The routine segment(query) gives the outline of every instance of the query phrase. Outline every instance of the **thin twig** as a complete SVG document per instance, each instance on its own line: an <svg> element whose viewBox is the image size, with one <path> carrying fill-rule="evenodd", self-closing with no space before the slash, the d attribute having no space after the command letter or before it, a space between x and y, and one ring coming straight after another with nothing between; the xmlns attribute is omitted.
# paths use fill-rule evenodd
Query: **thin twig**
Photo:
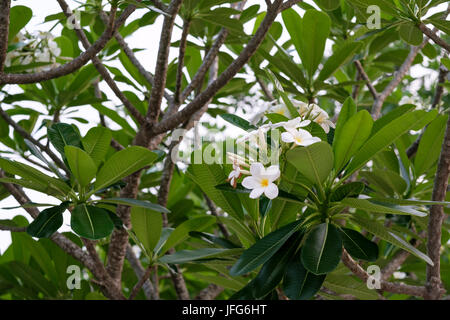
<svg viewBox="0 0 450 320"><path fill-rule="evenodd" d="M8 45L8 39L10 19L10 10L11 0L0 1L0 73L4 72L3 71L7 53Z"/></svg>
<svg viewBox="0 0 450 320"><path fill-rule="evenodd" d="M355 60L354 63L359 73L363 79L364 79L369 90L375 100L378 98L378 94L375 88L372 84L370 79L364 69L360 61L359 60Z"/></svg>
<svg viewBox="0 0 450 320"><path fill-rule="evenodd" d="M427 251L428 255L435 265L432 266L427 264L427 281L426 285L427 291L426 299L439 299L442 294L443 285L442 285L440 273L440 253L441 245L442 225L444 218L444 210L442 205L432 205L430 209L430 214L428 222L427 243ZM450 118L447 123L446 133L443 143L435 177L434 186L432 196L432 201L445 201L447 191L448 181L450 174Z"/></svg>
<svg viewBox="0 0 450 320"><path fill-rule="evenodd" d="M66 174L68 176L71 174L66 166L57 155L53 153L49 147L42 144L39 141L32 137L30 133L29 133L17 123L0 107L0 115L9 125L13 127L15 131L21 135L24 138L28 140L48 155Z"/></svg>
<svg viewBox="0 0 450 320"><path fill-rule="evenodd" d="M424 23L420 23L418 26L421 31L429 38L438 45L445 49L446 51L450 53L450 44L449 44L441 38L432 30L427 27Z"/></svg>

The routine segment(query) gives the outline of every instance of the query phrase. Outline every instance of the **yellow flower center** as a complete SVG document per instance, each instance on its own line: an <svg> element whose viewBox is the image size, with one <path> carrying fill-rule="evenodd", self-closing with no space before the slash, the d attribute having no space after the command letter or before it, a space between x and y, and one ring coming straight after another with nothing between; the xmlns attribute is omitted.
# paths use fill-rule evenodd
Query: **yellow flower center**
<svg viewBox="0 0 450 320"><path fill-rule="evenodd" d="M268 179L262 179L260 183L262 187L266 187L270 184L269 183Z"/></svg>
<svg viewBox="0 0 450 320"><path fill-rule="evenodd" d="M303 140L299 137L296 137L295 139L297 143L301 143L302 141Z"/></svg>
<svg viewBox="0 0 450 320"><path fill-rule="evenodd" d="M280 109L276 111L277 114L284 115L285 113L286 112L282 109Z"/></svg>

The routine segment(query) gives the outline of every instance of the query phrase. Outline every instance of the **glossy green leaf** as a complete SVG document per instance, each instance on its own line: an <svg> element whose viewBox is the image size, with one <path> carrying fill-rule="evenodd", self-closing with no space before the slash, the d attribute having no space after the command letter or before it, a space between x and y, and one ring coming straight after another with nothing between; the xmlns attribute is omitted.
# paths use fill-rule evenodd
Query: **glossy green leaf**
<svg viewBox="0 0 450 320"><path fill-rule="evenodd" d="M41 211L37 218L33 220L31 224L27 228L27 233L34 237L40 238L49 237L55 233L63 224L63 213L67 208L70 202L64 202L58 206L52 207Z"/></svg>
<svg viewBox="0 0 450 320"><path fill-rule="evenodd" d="M349 182L349 183L339 186L332 194L330 198L331 203L332 202L337 202L342 200L347 197L355 197L359 195L364 189L364 183L360 182Z"/></svg>
<svg viewBox="0 0 450 320"><path fill-rule="evenodd" d="M95 176L97 171L97 166L89 155L83 150L77 147L66 145L64 150L71 172L82 188L88 186Z"/></svg>
<svg viewBox="0 0 450 320"><path fill-rule="evenodd" d="M226 121L246 131L258 129L253 125L252 125L246 120L234 114L230 114L226 113L227 114L221 114L220 117L224 119Z"/></svg>
<svg viewBox="0 0 450 320"><path fill-rule="evenodd" d="M251 247L243 253L239 259L230 270L230 275L235 276L247 273L253 270L270 259L289 238L297 230L301 222L300 220L291 223L267 235L258 241Z"/></svg>
<svg viewBox="0 0 450 320"><path fill-rule="evenodd" d="M297 254L290 262L283 280L283 291L289 299L296 300L307 300L313 297L320 289L325 279L326 275L316 275L308 270L304 267L301 261L300 254Z"/></svg>
<svg viewBox="0 0 450 320"><path fill-rule="evenodd" d="M95 127L90 129L82 140L82 142L84 149L94 161L97 166L98 167L104 159L109 148L112 137L111 131L109 129L102 127Z"/></svg>
<svg viewBox="0 0 450 320"><path fill-rule="evenodd" d="M438 160L441 150L442 141L443 141L447 123L448 115L440 115L434 120L429 124L421 138L414 162L415 172L416 175L419 176L424 173Z"/></svg>
<svg viewBox="0 0 450 320"><path fill-rule="evenodd" d="M71 216L71 226L72 230L80 236L89 239L95 240L103 238L109 236L113 230L114 225L108 214L106 210L101 208L87 205L83 204L80 204L73 209Z"/></svg>
<svg viewBox="0 0 450 320"><path fill-rule="evenodd" d="M211 216L200 216L202 217L197 217L186 221L177 226L167 239L164 244L161 248L157 254L162 255L169 249L186 240L189 236L189 232L194 231L203 231L216 222L215 218Z"/></svg>
<svg viewBox="0 0 450 320"><path fill-rule="evenodd" d="M77 132L72 125L64 123L55 123L48 128L47 134L50 141L55 148L61 155L65 156L64 149L66 145L74 146L82 149L81 138Z"/></svg>
<svg viewBox="0 0 450 320"><path fill-rule="evenodd" d="M340 261L342 253L342 239L337 228L331 224L327 223L323 223L316 226L307 234L306 239L302 247L301 258L302 263L305 267L307 269L316 275L329 273L336 268Z"/></svg>
<svg viewBox="0 0 450 320"><path fill-rule="evenodd" d="M428 215L426 213L416 210L409 206L401 206L388 203L375 202L374 200L361 199L351 198L346 198L341 201L342 204L347 205L354 208L363 210L368 212L389 214L410 215L421 217Z"/></svg>
<svg viewBox="0 0 450 320"><path fill-rule="evenodd" d="M137 146L131 146L115 153L108 159L98 173L96 179L92 193L109 186L114 183L120 180L150 164L157 158L157 154L145 148Z"/></svg>
<svg viewBox="0 0 450 320"><path fill-rule="evenodd" d="M372 117L366 110L362 110L349 118L343 126L338 139L333 145L334 149L334 158L335 168L339 171L364 144L364 143L370 135L372 129L373 123Z"/></svg>
<svg viewBox="0 0 450 320"><path fill-rule="evenodd" d="M360 168L375 155L391 144L402 135L410 130L418 130L436 117L436 110L428 112L421 110L410 112L402 115L386 125L376 133L369 138L361 149L356 153L345 172L346 176L347 177Z"/></svg>
<svg viewBox="0 0 450 320"><path fill-rule="evenodd" d="M330 173L333 167L334 156L330 145L326 142L321 141L306 147L297 147L287 152L286 155L287 161L293 165L298 171L310 181L320 186Z"/></svg>
<svg viewBox="0 0 450 320"><path fill-rule="evenodd" d="M168 213L171 211L160 205L152 203L148 201L139 200L135 199L127 198L106 198L96 201L99 203L109 203L128 206L147 209L152 210L157 212Z"/></svg>
<svg viewBox="0 0 450 320"><path fill-rule="evenodd" d="M405 240L399 235L392 230L390 230L379 223L362 217L358 215L353 215L350 219L350 221L378 237L386 241L411 253L431 265L434 265L431 259L425 254L420 251Z"/></svg>
<svg viewBox="0 0 450 320"><path fill-rule="evenodd" d="M318 76L317 81L324 81L330 77L341 67L349 62L353 57L362 47L362 43L358 42L346 42L337 49L333 53L327 60L324 64Z"/></svg>
<svg viewBox="0 0 450 320"><path fill-rule="evenodd" d="M187 263L198 260L221 258L238 255L242 253L243 249L235 248L236 249L213 248L200 248L202 249L190 250L181 250L174 253L166 255L160 258L159 262L163 263L174 264L180 264Z"/></svg>
<svg viewBox="0 0 450 320"><path fill-rule="evenodd" d="M378 246L376 243L369 240L357 231L351 229L345 228L340 228L341 235L343 242L344 247L351 256L355 258L373 262L377 260L379 252Z"/></svg>
<svg viewBox="0 0 450 320"><path fill-rule="evenodd" d="M409 44L415 46L417 46L421 44L423 40L423 34L421 30L413 23L411 22L408 22L401 24L399 28L399 34L402 39Z"/></svg>
<svg viewBox="0 0 450 320"><path fill-rule="evenodd" d="M8 43L12 43L15 37L20 30L27 25L27 23L31 20L32 16L32 11L29 7L19 5L11 7L10 12L10 17L9 19L10 21L8 39Z"/></svg>
<svg viewBox="0 0 450 320"><path fill-rule="evenodd" d="M131 210L131 220L134 231L137 237L149 254L152 253L160 238L163 225L162 214L149 209L137 207L133 207Z"/></svg>

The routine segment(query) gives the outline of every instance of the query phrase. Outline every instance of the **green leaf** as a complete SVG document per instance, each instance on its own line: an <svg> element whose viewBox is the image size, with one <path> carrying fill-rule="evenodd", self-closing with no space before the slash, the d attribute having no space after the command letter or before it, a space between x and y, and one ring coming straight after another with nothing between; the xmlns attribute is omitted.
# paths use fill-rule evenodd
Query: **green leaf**
<svg viewBox="0 0 450 320"><path fill-rule="evenodd" d="M253 125L252 125L246 120L236 115L227 113L225 114L218 115L226 121L246 131L258 129Z"/></svg>
<svg viewBox="0 0 450 320"><path fill-rule="evenodd" d="M300 51L298 51L303 64L309 76L311 80L320 63L323 56L326 41L330 32L331 26L331 21L327 14L314 10L307 10L304 15L301 21L301 28L296 35L296 36L300 38Z"/></svg>
<svg viewBox="0 0 450 320"><path fill-rule="evenodd" d="M139 240L147 251L148 254L151 255L159 240L162 232L163 222L161 213L151 210L144 208L136 207L131 208L131 220L134 232Z"/></svg>
<svg viewBox="0 0 450 320"><path fill-rule="evenodd" d="M264 264L258 274L253 281L253 293L256 298L262 298L274 290L283 278L284 275L292 256L297 248L298 243L297 239L293 239L293 241L288 241Z"/></svg>
<svg viewBox="0 0 450 320"><path fill-rule="evenodd" d="M301 222L300 220L284 226L281 228L269 234L255 243L255 244L243 253L239 259L230 270L230 275L235 276L242 275L253 270L271 258L278 250L298 228Z"/></svg>
<svg viewBox="0 0 450 320"><path fill-rule="evenodd" d="M333 147L334 149L336 143L338 142L343 128L345 124L352 116L356 114L357 110L357 108L356 104L350 95L344 102L340 111L336 125L333 142Z"/></svg>
<svg viewBox="0 0 450 320"><path fill-rule="evenodd" d="M402 24L401 24L399 28L399 34L402 39L409 44L415 46L417 46L421 44L423 40L423 34L421 30L412 22L407 22Z"/></svg>
<svg viewBox="0 0 450 320"><path fill-rule="evenodd" d="M371 136L360 150L356 153L345 172L345 177L347 177L360 168L368 161L385 148L394 142L402 135L410 130L418 130L436 117L437 112L435 110L428 112L421 110L407 113L399 117L387 124L375 134Z"/></svg>
<svg viewBox="0 0 450 320"><path fill-rule="evenodd" d="M415 173L417 177L424 173L438 160L441 150L442 141L443 141L447 123L448 115L440 115L434 120L429 124L421 138L419 146L414 161Z"/></svg>
<svg viewBox="0 0 450 320"><path fill-rule="evenodd" d="M158 204L155 204L148 201L144 201L130 198L107 198L96 201L99 203L110 203L128 206L149 209L158 212L166 213L170 213L170 210Z"/></svg>
<svg viewBox="0 0 450 320"><path fill-rule="evenodd" d="M378 245L364 237L363 235L356 231L351 229L345 228L340 228L341 235L343 242L344 247L348 252L351 256L357 259L362 259L368 261L375 262L378 258L379 252Z"/></svg>
<svg viewBox="0 0 450 320"><path fill-rule="evenodd" d="M332 194L330 198L331 203L332 202L337 202L342 200L347 197L353 197L357 196L363 191L365 186L364 183L360 182L349 182L349 183L339 186Z"/></svg>
<svg viewBox="0 0 450 320"><path fill-rule="evenodd" d="M428 256L423 253L406 241L399 235L393 231L388 229L381 224L378 223L359 216L360 215L354 215L350 218L351 222L352 222L371 233L378 237L403 249L411 253L421 259L425 261L432 266L434 265L432 261Z"/></svg>
<svg viewBox="0 0 450 320"><path fill-rule="evenodd" d="M353 208L360 209L368 212L388 214L411 215L421 217L428 215L426 213L416 210L411 207L405 206L400 206L388 203L383 203L379 202L377 203L373 200L362 199L350 198L346 198L341 201L342 204L349 206Z"/></svg>
<svg viewBox="0 0 450 320"><path fill-rule="evenodd" d="M174 253L166 255L160 258L159 262L163 263L174 264L181 264L190 262L198 260L212 259L217 258L222 258L228 256L233 256L238 255L244 250L239 248L232 249L216 248L202 248L195 250L181 250Z"/></svg>
<svg viewBox="0 0 450 320"><path fill-rule="evenodd" d="M112 139L112 135L110 130L106 128L102 127L95 127L90 129L82 140L82 142L84 149L94 161L97 167L101 164L105 157L109 148Z"/></svg>
<svg viewBox="0 0 450 320"><path fill-rule="evenodd" d="M337 171L339 171L351 158L361 147L370 135L373 124L372 116L365 110L361 110L346 121L340 133L339 138L333 146L334 148L334 164Z"/></svg>
<svg viewBox="0 0 450 320"><path fill-rule="evenodd" d="M327 275L316 275L306 269L303 265L301 261L301 250L291 261L288 266L283 282L283 291L289 299L296 300L307 300L313 297L320 289Z"/></svg>
<svg viewBox="0 0 450 320"><path fill-rule="evenodd" d="M211 216L203 216L195 218L186 221L182 223L177 227L175 229L170 235L158 253L159 257L169 250L169 249L186 240L189 236L189 232L194 231L202 231L210 226L215 223L216 219Z"/></svg>
<svg viewBox="0 0 450 320"><path fill-rule="evenodd" d="M41 189L51 189L53 193L58 194L62 196L66 196L71 190L69 186L64 182L55 178L48 176L44 174L40 171L32 167L22 163L5 159L0 158L0 167L5 171L12 174L22 177L26 181L31 182L30 186L34 184Z"/></svg>
<svg viewBox="0 0 450 320"><path fill-rule="evenodd" d="M95 240L103 238L109 236L113 230L114 226L112 221L109 216L108 212L104 209L97 207L91 206L84 204L80 204L75 207L72 212L71 219L71 226L72 230L80 236L88 239Z"/></svg>
<svg viewBox="0 0 450 320"><path fill-rule="evenodd" d="M67 208L70 202L64 202L58 206L52 207L41 211L37 218L27 227L27 233L34 237L41 238L49 237L55 233L63 224L63 213Z"/></svg>
<svg viewBox="0 0 450 320"><path fill-rule="evenodd" d="M120 180L150 164L157 158L157 154L145 148L137 146L131 146L115 153L109 158L100 170L98 174L94 185L94 189L91 194L112 184Z"/></svg>
<svg viewBox="0 0 450 320"><path fill-rule="evenodd" d="M227 177L221 165L217 164L195 164L194 162L189 167L186 173L187 176L198 185L207 196L218 206L240 222L244 216L241 203L238 196L233 194L223 192L223 191L216 189L217 185L224 183ZM202 150L197 150L198 154L201 154Z"/></svg>
<svg viewBox="0 0 450 320"><path fill-rule="evenodd" d="M450 21L446 20L436 19L425 20L426 23L432 23L435 27L444 32L448 35L450 35Z"/></svg>
<svg viewBox="0 0 450 320"><path fill-rule="evenodd" d="M286 155L287 161L291 163L299 172L309 180L317 185L321 186L323 181L328 177L333 167L333 158L334 158L332 150L328 143L322 141L306 147L297 147L287 152Z"/></svg>
<svg viewBox="0 0 450 320"><path fill-rule="evenodd" d="M329 273L336 268L340 261L342 253L342 239L336 227L328 223L323 223L316 226L307 234L306 239L302 247L301 258L302 263L305 267L307 269L316 275Z"/></svg>
<svg viewBox="0 0 450 320"><path fill-rule="evenodd" d="M25 27L32 17L32 10L25 6L20 5L11 7L10 12L10 21L8 39L8 43L12 43L15 37L20 30Z"/></svg>
<svg viewBox="0 0 450 320"><path fill-rule="evenodd" d="M349 62L353 57L362 47L362 42L346 42L336 50L333 53L327 60L324 64L322 69L319 74L317 80L320 81L324 81L334 74L338 69Z"/></svg>
<svg viewBox="0 0 450 320"><path fill-rule="evenodd" d="M55 123L48 128L47 134L50 141L57 151L65 158L64 148L68 145L77 147L82 149L81 138L77 132L72 125L64 123Z"/></svg>
<svg viewBox="0 0 450 320"><path fill-rule="evenodd" d="M340 0L316 0L316 3L324 9L328 11L332 11L340 7Z"/></svg>
<svg viewBox="0 0 450 320"><path fill-rule="evenodd" d="M89 185L89 184L95 176L97 171L97 167L92 159L86 152L79 148L73 146L67 145L64 149L65 154L71 171L73 175L80 185L81 187L85 187Z"/></svg>
<svg viewBox="0 0 450 320"><path fill-rule="evenodd" d="M392 197L396 194L401 196L406 191L407 187L407 183L400 175L393 171L388 169L372 169L372 171L361 171L360 173L361 177L364 177L369 183L371 187L380 192L385 196L392 196Z"/></svg>

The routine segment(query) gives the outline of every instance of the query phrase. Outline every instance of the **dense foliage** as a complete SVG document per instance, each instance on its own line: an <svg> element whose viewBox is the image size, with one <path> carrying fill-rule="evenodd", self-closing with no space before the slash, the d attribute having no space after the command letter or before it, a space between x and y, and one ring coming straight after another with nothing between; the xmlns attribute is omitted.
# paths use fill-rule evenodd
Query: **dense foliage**
<svg viewBox="0 0 450 320"><path fill-rule="evenodd" d="M444 0L396 0L234 1L230 0L114 1L88 0L80 2L73 13L64 0L57 0L62 12L45 16L45 22L55 24L48 32L30 32L27 25L34 13L28 7L0 0L0 227L1 232L10 232L12 243L0 256L0 299L297 299L441 299L450 288L450 227L447 191L450 168L450 136L448 123L449 23ZM136 54L155 43L141 43L142 48L130 48L127 43L140 30L156 31L162 26L155 71L146 71ZM2 203L12 198L19 202L20 214L9 220L1 217L8 209ZM75 265L82 269L80 288L72 288L68 279ZM52 199L44 204L30 189ZM171 37L174 29L180 29L181 38ZM65 217L70 220L61 232Z"/></svg>

